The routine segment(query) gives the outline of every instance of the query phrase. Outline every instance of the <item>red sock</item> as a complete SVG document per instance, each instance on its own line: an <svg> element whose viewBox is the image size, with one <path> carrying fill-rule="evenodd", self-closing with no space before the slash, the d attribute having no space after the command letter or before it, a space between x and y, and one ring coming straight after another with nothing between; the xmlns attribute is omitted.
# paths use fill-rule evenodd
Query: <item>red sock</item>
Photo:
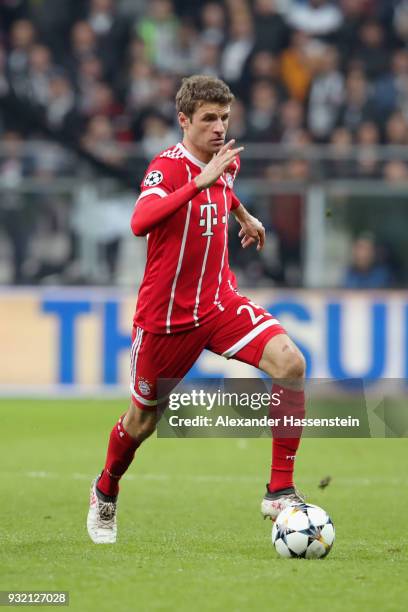
<svg viewBox="0 0 408 612"><path fill-rule="evenodd" d="M134 457L135 452L140 443L135 441L124 429L122 424L123 415L112 429L110 436L105 465L103 472L98 482L97 487L102 493L108 496L116 496L119 491L119 481L130 465Z"/></svg>
<svg viewBox="0 0 408 612"><path fill-rule="evenodd" d="M271 492L276 491L294 486L293 480L293 476L296 453L300 443L300 438L302 431L302 427L283 427L283 416L293 416L296 418L303 418L305 414L305 403L304 392L287 389L275 383L272 388L272 394L279 394L281 401L278 407L271 406L271 410L270 414L271 418L281 418L280 426L276 427L272 427L272 461L270 481L268 487Z"/></svg>

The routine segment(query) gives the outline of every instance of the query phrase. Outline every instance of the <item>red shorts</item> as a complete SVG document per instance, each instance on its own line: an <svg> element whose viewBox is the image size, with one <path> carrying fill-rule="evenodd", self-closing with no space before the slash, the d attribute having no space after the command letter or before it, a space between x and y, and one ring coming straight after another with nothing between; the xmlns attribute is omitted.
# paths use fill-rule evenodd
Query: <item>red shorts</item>
<svg viewBox="0 0 408 612"><path fill-rule="evenodd" d="M174 379L182 379L192 367L205 348L228 359L232 358L258 367L265 346L272 337L286 332L277 319L264 309L243 296L236 294L226 308L210 321L190 330L169 335L152 333L144 330L140 327L133 327L131 354L131 390L133 404L142 409L154 410L158 403L157 392L157 380L161 378Z"/></svg>

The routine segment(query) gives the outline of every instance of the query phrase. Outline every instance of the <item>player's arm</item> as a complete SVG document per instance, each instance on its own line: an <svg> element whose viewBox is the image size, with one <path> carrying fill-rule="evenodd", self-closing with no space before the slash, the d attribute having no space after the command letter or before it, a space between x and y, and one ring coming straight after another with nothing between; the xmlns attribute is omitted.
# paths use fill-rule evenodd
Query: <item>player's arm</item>
<svg viewBox="0 0 408 612"><path fill-rule="evenodd" d="M254 243L257 243L257 250L261 250L263 248L265 240L265 228L259 220L248 212L244 206L233 192L232 197L232 202L231 211L240 225L239 237L241 238L241 244L244 249Z"/></svg>
<svg viewBox="0 0 408 612"><path fill-rule="evenodd" d="M236 141L232 140L223 146L205 167L199 175L181 187L169 193L170 188L163 189L166 185L162 185L148 189L140 195L136 203L131 220L131 226L133 233L137 236L143 236L149 233L158 225L176 212L200 192L214 184L219 177L244 147L233 149L232 145Z"/></svg>
<svg viewBox="0 0 408 612"><path fill-rule="evenodd" d="M137 236L144 236L153 230L159 224L174 213L180 208L186 204L200 192L195 180L192 180L171 193L167 193L163 188L154 188L141 193L136 203L131 220L131 228L133 233Z"/></svg>

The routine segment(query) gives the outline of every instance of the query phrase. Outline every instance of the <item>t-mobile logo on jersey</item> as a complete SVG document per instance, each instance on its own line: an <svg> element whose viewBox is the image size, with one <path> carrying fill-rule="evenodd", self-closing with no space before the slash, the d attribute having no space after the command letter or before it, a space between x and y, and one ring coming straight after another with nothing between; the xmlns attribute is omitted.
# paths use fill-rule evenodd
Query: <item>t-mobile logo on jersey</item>
<svg viewBox="0 0 408 612"><path fill-rule="evenodd" d="M218 223L218 219L216 215L213 216L213 210L216 214L217 208L217 204L208 202L210 203L200 204L200 216L202 217L200 220L200 226L206 228L202 235L203 236L212 236L214 233L211 228ZM225 214L223 215L221 220L225 225L226 219Z"/></svg>

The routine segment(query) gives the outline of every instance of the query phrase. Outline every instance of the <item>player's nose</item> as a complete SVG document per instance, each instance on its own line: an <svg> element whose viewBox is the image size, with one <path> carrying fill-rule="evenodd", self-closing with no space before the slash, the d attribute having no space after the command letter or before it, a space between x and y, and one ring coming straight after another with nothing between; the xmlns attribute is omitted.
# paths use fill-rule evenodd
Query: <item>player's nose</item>
<svg viewBox="0 0 408 612"><path fill-rule="evenodd" d="M225 131L223 122L220 117L215 124L214 126L214 130L217 135L224 135Z"/></svg>

